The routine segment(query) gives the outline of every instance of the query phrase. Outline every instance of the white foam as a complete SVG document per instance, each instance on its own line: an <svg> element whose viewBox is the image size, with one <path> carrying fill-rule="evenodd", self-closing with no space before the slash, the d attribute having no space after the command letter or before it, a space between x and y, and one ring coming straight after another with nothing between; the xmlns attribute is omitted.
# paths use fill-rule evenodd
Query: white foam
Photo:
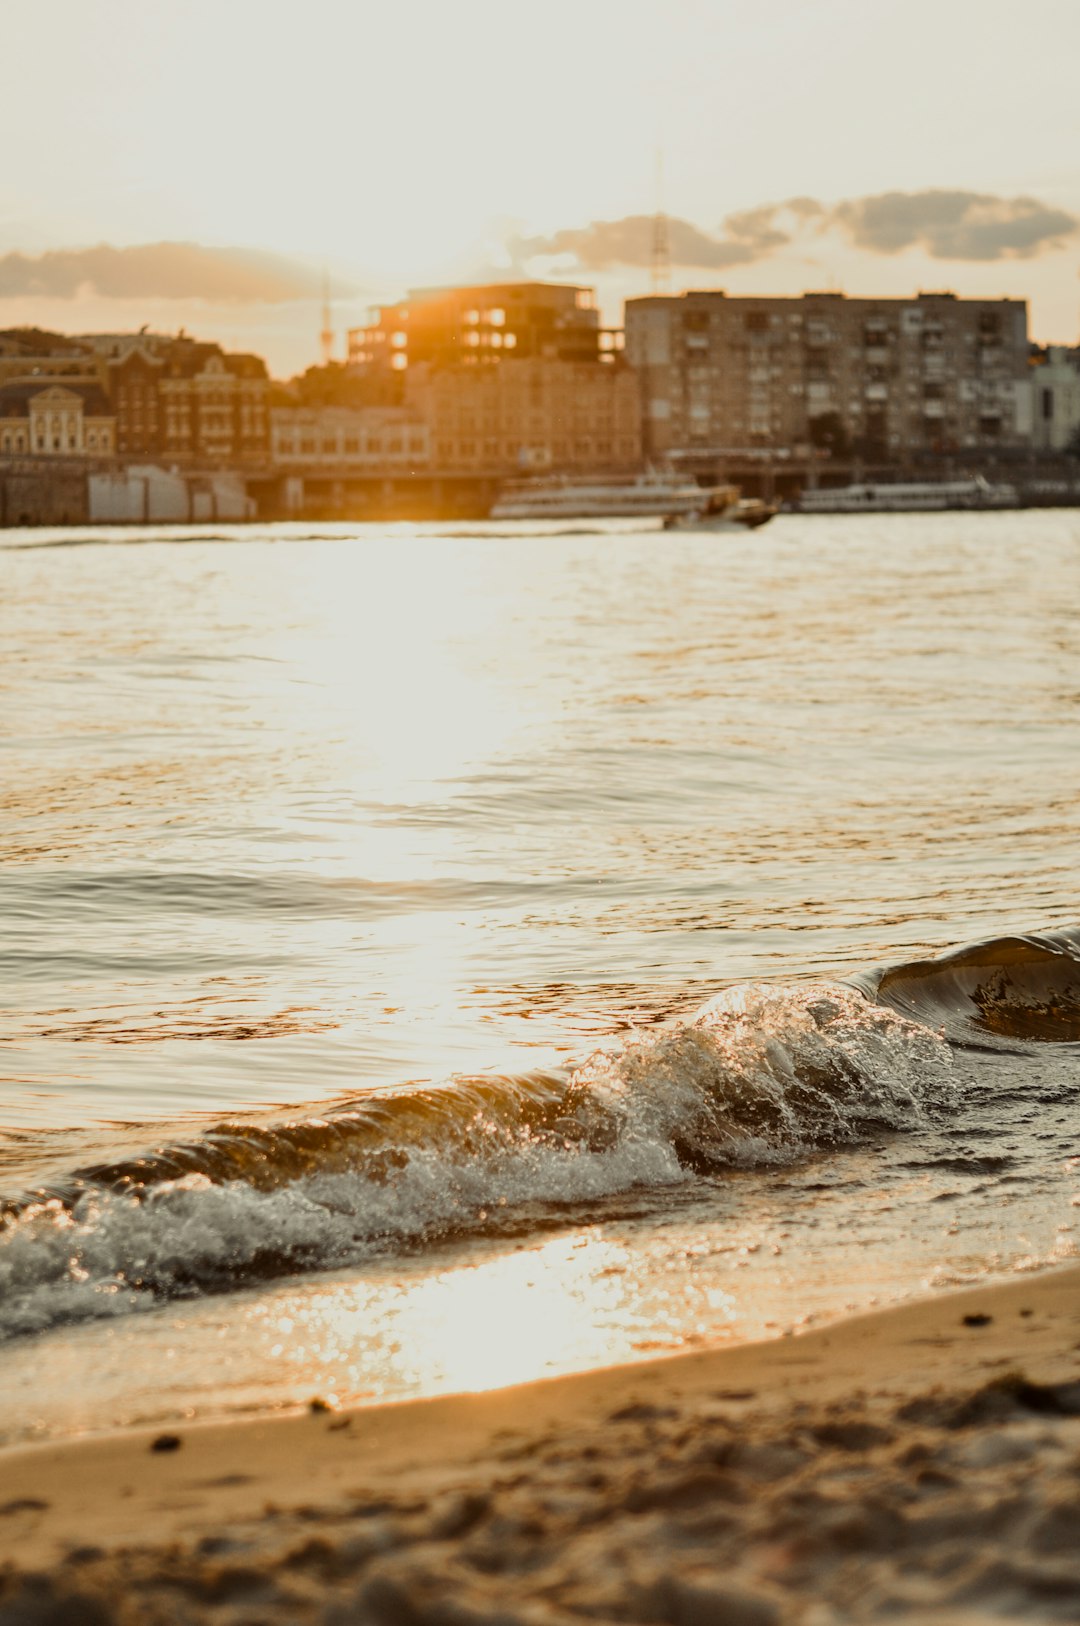
<svg viewBox="0 0 1080 1626"><path fill-rule="evenodd" d="M215 1184L199 1173L140 1192L92 1189L69 1210L58 1202L39 1203L6 1220L0 1235L0 1338L33 1333L57 1322L130 1313L179 1294L210 1291L305 1269L340 1267L399 1247L487 1227L529 1204L569 1206L644 1187L659 1188L691 1178L686 1167L783 1163L812 1149L857 1140L870 1131L914 1127L947 1101L951 1089L948 1051L933 1035L845 989L816 983L796 989L747 984L726 992L692 1020L595 1054L569 1081L565 1114L554 1131L532 1133L520 1123L495 1118L456 1146L439 1137L403 1148L401 1163L388 1177L354 1170L312 1173L268 1192L241 1181Z"/></svg>

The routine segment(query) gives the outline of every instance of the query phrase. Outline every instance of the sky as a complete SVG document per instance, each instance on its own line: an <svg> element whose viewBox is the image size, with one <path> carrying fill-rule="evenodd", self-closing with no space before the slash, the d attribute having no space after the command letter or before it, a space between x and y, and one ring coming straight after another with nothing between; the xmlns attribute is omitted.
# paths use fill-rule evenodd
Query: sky
<svg viewBox="0 0 1080 1626"><path fill-rule="evenodd" d="M279 377L317 360L322 268L329 272L338 340L370 307L420 285L539 276L596 286L607 320L620 321L623 299L650 292L651 217L663 206L672 248L671 286L786 295L825 288L874 297L950 288L963 295L1028 298L1034 339L1071 344L1080 338L1080 3L1066 0L661 0L397 0L393 6L360 0L52 0L44 7L6 1L8 49L0 133L7 159L0 185L0 327L34 323L68 332L179 328L264 354Z"/></svg>

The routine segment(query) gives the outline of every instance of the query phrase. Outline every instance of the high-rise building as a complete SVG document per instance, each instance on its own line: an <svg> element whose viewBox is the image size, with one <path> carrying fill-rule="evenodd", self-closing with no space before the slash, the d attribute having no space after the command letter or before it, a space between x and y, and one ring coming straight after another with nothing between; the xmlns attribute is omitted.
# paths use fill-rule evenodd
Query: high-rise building
<svg viewBox="0 0 1080 1626"><path fill-rule="evenodd" d="M711 291L631 300L626 305L626 356L641 381L646 453L653 457L683 454L689 457L754 448L814 445L879 461L898 461L922 451L949 452L1025 443L1029 433L1027 308L1022 300L962 300L951 294L923 294L911 299L867 299L815 292L798 298L734 297Z"/></svg>

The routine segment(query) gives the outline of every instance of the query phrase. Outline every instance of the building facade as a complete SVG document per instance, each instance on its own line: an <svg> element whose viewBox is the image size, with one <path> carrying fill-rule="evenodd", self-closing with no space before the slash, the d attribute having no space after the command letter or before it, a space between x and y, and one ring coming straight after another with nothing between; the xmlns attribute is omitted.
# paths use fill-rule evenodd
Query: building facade
<svg viewBox="0 0 1080 1626"><path fill-rule="evenodd" d="M0 386L0 456L64 458L111 458L115 451L116 422L107 398L97 383L34 381L23 381Z"/></svg>
<svg viewBox="0 0 1080 1626"><path fill-rule="evenodd" d="M407 378L407 401L429 426L433 466L441 470L514 476L538 471L619 472L634 470L641 460L641 417L638 384L633 372L620 362L610 366L553 359L532 359L508 365L479 367L422 365L410 368Z"/></svg>
<svg viewBox="0 0 1080 1626"><path fill-rule="evenodd" d="M117 418L117 449L120 454L142 456L158 453L163 449L162 428L159 394L164 365L163 360L142 345L127 346L121 357L107 363L107 387Z"/></svg>
<svg viewBox="0 0 1080 1626"><path fill-rule="evenodd" d="M1031 438L1033 446L1039 451L1058 452L1080 448L1080 350L1051 345L1031 374Z"/></svg>
<svg viewBox="0 0 1080 1626"><path fill-rule="evenodd" d="M406 473L426 471L432 461L428 425L403 408L383 408L357 409L326 407L322 408L276 408L271 411L271 441L273 462L280 468L299 472L305 468L344 474Z"/></svg>
<svg viewBox="0 0 1080 1626"><path fill-rule="evenodd" d="M921 294L915 299L858 300L834 293L788 298L727 297L723 292L691 292L678 297L655 296L626 303L626 355L641 381L647 455L658 457L806 445L883 462L903 461L920 452L950 452L1022 444L1028 440L1028 341L1026 303L1012 300L962 300L951 294Z"/></svg>
<svg viewBox="0 0 1080 1626"><path fill-rule="evenodd" d="M504 361L545 359L569 362L593 362L617 350L622 336L601 328L592 289L565 285L528 282L411 291L404 302L374 309L366 326L348 333L349 367L370 372L404 372L410 365L473 366Z"/></svg>
<svg viewBox="0 0 1080 1626"><path fill-rule="evenodd" d="M176 341L163 358L164 368L158 387L162 453L177 462L219 465L267 463L270 451L269 381L264 361L253 355L223 353L219 346Z"/></svg>

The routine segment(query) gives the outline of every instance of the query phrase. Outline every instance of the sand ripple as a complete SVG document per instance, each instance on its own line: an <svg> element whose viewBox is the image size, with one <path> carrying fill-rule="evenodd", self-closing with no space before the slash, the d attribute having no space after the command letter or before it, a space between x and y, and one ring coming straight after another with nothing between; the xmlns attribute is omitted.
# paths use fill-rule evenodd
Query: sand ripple
<svg viewBox="0 0 1080 1626"><path fill-rule="evenodd" d="M931 1391L897 1403L855 1399L759 1413L744 1391L689 1405L630 1404L585 1428L506 1439L494 1459L434 1493L376 1494L357 1487L333 1508L276 1511L185 1544L118 1550L76 1549L49 1575L6 1570L0 1577L0 1626L175 1626L179 1623L310 1623L314 1626L570 1626L574 1622L683 1626L832 1626L892 1618L932 1626L970 1626L1002 1618L1075 1623L1080 1610L1080 1383L1038 1384L1013 1371L975 1389ZM25 1518L32 1509L0 1507L0 1518ZM351 1425L332 1416L312 1425L337 1430Z"/></svg>

